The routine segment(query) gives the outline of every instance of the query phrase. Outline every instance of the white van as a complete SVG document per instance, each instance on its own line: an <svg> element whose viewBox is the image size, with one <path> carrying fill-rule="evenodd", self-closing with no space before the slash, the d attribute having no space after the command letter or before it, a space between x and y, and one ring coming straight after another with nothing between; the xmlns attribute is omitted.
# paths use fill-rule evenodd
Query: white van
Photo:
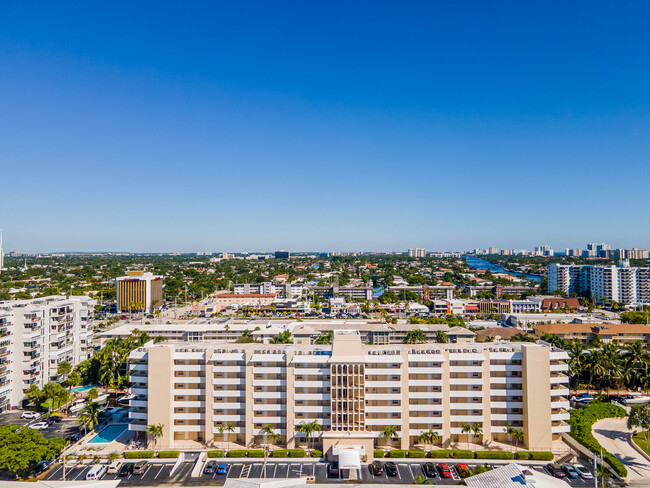
<svg viewBox="0 0 650 488"><path fill-rule="evenodd" d="M115 460L108 466L107 471L108 474L117 474L121 465L120 461Z"/></svg>
<svg viewBox="0 0 650 488"><path fill-rule="evenodd" d="M108 469L106 465L94 465L86 475L86 480L98 480L102 478L107 472L107 468Z"/></svg>

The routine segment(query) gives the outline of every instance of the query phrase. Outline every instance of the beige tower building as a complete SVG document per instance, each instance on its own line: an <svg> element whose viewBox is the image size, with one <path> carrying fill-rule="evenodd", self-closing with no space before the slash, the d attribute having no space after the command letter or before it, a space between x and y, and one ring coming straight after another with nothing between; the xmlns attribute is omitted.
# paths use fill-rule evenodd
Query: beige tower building
<svg viewBox="0 0 650 488"><path fill-rule="evenodd" d="M467 442L467 435L462 433L463 424L480 424L483 434L476 442L507 441L505 430L509 425L524 429L526 448L550 450L554 439L569 431L568 397L567 353L549 346L525 343L364 345L357 331L335 331L332 345L313 345L307 340L288 345L260 344L241 344L218 342L193 345L182 343L149 344L132 352L130 360L133 399L131 403L132 430L145 431L148 425L161 423L164 427L158 445L162 448L221 444L224 440L218 428L230 424L235 430L227 436L231 447L251 447L262 443L261 429L269 424L280 437L277 445L292 447L306 444L298 429L303 422L318 421L323 427L314 443L330 456L343 448L350 448L372 460L373 449L388 445L381 433L388 426L398 426L397 440L390 441L391 446L407 449L418 444L421 433L433 429L440 435L439 448Z"/></svg>
<svg viewBox="0 0 650 488"><path fill-rule="evenodd" d="M116 278L116 285L117 307L118 313L129 312L142 312L149 313L162 305L163 296L162 291L162 277L156 276L149 272L135 271L129 271L126 276Z"/></svg>

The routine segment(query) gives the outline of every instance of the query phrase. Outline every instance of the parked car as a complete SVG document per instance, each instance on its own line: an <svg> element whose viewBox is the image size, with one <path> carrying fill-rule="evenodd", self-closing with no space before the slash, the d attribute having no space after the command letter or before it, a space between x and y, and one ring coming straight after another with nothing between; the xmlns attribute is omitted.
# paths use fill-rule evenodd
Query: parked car
<svg viewBox="0 0 650 488"><path fill-rule="evenodd" d="M86 475L86 480L100 480L107 472L107 466L102 464L97 464L90 469Z"/></svg>
<svg viewBox="0 0 650 488"><path fill-rule="evenodd" d="M57 422L57 423L62 421L62 417L58 415L50 415L47 419L53 422Z"/></svg>
<svg viewBox="0 0 650 488"><path fill-rule="evenodd" d="M124 477L132 475L134 471L134 464L132 463L124 463L120 469L118 474L120 477Z"/></svg>
<svg viewBox="0 0 650 488"><path fill-rule="evenodd" d="M393 477L397 476L397 466L395 462L389 461L384 464L385 471L388 476Z"/></svg>
<svg viewBox="0 0 650 488"><path fill-rule="evenodd" d="M203 470L203 474L206 475L210 475L214 474L217 462L215 461L208 461L205 465Z"/></svg>
<svg viewBox="0 0 650 488"><path fill-rule="evenodd" d="M574 464L574 467L577 472L582 479L593 479L593 476L591 472L584 466L580 464Z"/></svg>
<svg viewBox="0 0 650 488"><path fill-rule="evenodd" d="M224 474L223 475L227 474L227 464L225 463L220 463L217 468L217 474L220 475Z"/></svg>
<svg viewBox="0 0 650 488"><path fill-rule="evenodd" d="M118 474L120 470L121 463L122 462L115 460L108 466L107 471L108 474Z"/></svg>
<svg viewBox="0 0 650 488"><path fill-rule="evenodd" d="M440 473L441 477L446 478L450 478L453 476L449 467L446 463L439 463L437 466L438 470Z"/></svg>
<svg viewBox="0 0 650 488"><path fill-rule="evenodd" d="M372 474L376 476L383 475L384 471L383 467L380 461L374 460L369 466L369 468Z"/></svg>
<svg viewBox="0 0 650 488"><path fill-rule="evenodd" d="M41 414L36 412L30 411L23 411L21 415L21 419L31 419L29 420L39 419L41 416Z"/></svg>
<svg viewBox="0 0 650 488"><path fill-rule="evenodd" d="M467 465L463 463L457 463L455 467L458 473L461 478L465 478L469 476L471 473Z"/></svg>
<svg viewBox="0 0 650 488"><path fill-rule="evenodd" d="M422 470L423 474L427 477L435 477L437 476L437 472L436 468L434 464L430 462L429 462L422 464Z"/></svg>
<svg viewBox="0 0 650 488"><path fill-rule="evenodd" d="M67 437L66 438L65 440L70 443L75 443L82 439L82 435L78 433L76 434L74 434Z"/></svg>
<svg viewBox="0 0 650 488"><path fill-rule="evenodd" d="M339 468L338 461L332 461L334 462L330 462L327 466L327 476L330 477L338 477L339 475Z"/></svg>
<svg viewBox="0 0 650 488"><path fill-rule="evenodd" d="M570 464L564 464L563 463L562 468L568 478L575 479L579 478L579 475L575 468Z"/></svg>
<svg viewBox="0 0 650 488"><path fill-rule="evenodd" d="M40 421L42 422L39 422L30 426L30 428L34 429L35 430L43 430L48 428L50 424L49 423L45 421Z"/></svg>
<svg viewBox="0 0 650 488"><path fill-rule="evenodd" d="M135 475L139 475L143 474L146 470L148 465L148 461L142 461L135 463L135 464L133 468L133 474Z"/></svg>
<svg viewBox="0 0 650 488"><path fill-rule="evenodd" d="M551 464L546 465L545 469L546 469L548 473L555 477L560 478L561 478L565 477L565 473L561 466L560 465L555 463L551 463Z"/></svg>

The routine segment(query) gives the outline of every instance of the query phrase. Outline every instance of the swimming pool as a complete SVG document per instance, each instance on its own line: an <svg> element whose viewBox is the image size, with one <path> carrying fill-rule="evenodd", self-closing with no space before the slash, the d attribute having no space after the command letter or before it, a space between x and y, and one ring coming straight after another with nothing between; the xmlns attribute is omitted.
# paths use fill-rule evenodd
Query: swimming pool
<svg viewBox="0 0 650 488"><path fill-rule="evenodd" d="M111 424L104 428L95 436L87 443L109 443L115 441L121 434L127 430L129 424Z"/></svg>
<svg viewBox="0 0 650 488"><path fill-rule="evenodd" d="M81 387L76 387L71 389L72 392L85 392L95 387L91 386L79 386Z"/></svg>

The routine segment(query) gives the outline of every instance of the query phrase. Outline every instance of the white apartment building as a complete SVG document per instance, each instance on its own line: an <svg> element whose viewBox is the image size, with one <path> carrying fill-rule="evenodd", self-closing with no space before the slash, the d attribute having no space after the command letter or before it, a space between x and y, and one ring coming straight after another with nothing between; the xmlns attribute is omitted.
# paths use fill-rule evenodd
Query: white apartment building
<svg viewBox="0 0 650 488"><path fill-rule="evenodd" d="M637 304L650 302L650 268L634 267L629 267L629 261L621 260L618 266L612 265L565 265L554 263L548 266L548 291L561 290L569 295L574 293L581 295L586 294L591 298L597 300L611 300L627 304Z"/></svg>
<svg viewBox="0 0 650 488"><path fill-rule="evenodd" d="M426 249L422 248L412 248L408 249L408 256L410 257L421 258L426 257Z"/></svg>
<svg viewBox="0 0 650 488"><path fill-rule="evenodd" d="M464 445L468 436L462 433L463 424L480 424L484 434L474 442L507 441L506 428L510 425L524 429L526 449L551 450L553 441L569 429L568 399L567 352L542 344L518 343L365 345L357 331L334 331L332 345L316 345L298 340L289 345L216 343L198 344L149 343L130 354L132 406L130 429L143 433L150 424L163 424L163 436L157 441L160 448L196 448L204 444L226 446L219 427L229 424L235 429L227 438L230 448L249 447L262 444L261 429L269 424L281 438L276 445L290 448L306 444L298 430L302 423L317 420L324 429L315 439L315 446L331 457L335 449L350 448L372 460L374 447L387 445L380 432L387 426L397 426L399 441L391 446L406 449L419 443L419 435L432 428L440 435L439 446Z"/></svg>
<svg viewBox="0 0 650 488"><path fill-rule="evenodd" d="M303 296L304 288L302 285L289 283L283 284L276 284L270 281L266 281L262 283L256 283L234 284L234 294L263 294L267 295L271 294L275 294L282 298L299 298Z"/></svg>
<svg viewBox="0 0 650 488"><path fill-rule="evenodd" d="M19 405L24 398L24 392L32 383L40 387L47 383L58 379L57 369L59 362L66 361L74 366L92 355L93 319L96 301L84 296L52 296L41 298L0 302L0 412Z"/></svg>

